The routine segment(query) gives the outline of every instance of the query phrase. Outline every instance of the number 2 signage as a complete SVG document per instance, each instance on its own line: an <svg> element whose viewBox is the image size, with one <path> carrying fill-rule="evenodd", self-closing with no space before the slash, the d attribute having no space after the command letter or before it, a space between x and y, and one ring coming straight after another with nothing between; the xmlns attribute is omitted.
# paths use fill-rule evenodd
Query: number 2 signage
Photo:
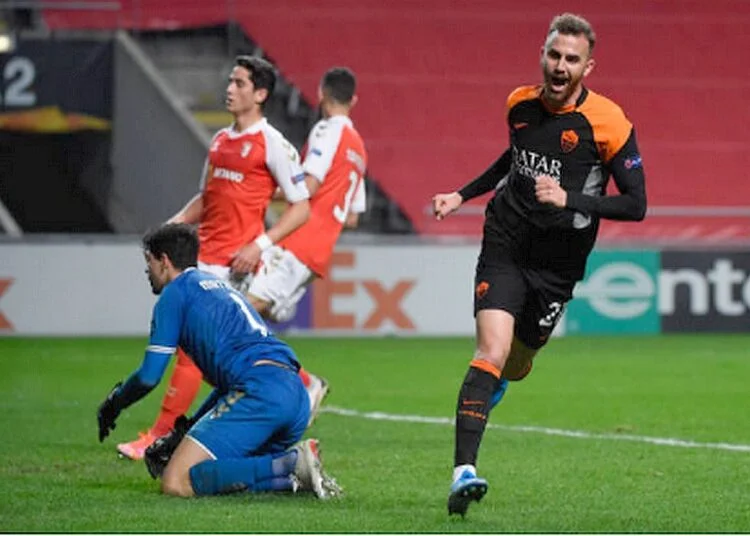
<svg viewBox="0 0 750 536"><path fill-rule="evenodd" d="M0 106L6 108L33 107L37 102L37 96L34 89L34 84L36 76L36 69L34 63L28 58L21 56L12 56L2 67L0 82Z"/></svg>

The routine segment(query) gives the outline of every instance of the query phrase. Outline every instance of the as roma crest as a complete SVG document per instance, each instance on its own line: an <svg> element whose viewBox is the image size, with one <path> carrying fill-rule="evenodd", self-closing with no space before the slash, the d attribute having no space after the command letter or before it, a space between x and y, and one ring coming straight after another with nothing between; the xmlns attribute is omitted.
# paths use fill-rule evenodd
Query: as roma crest
<svg viewBox="0 0 750 536"><path fill-rule="evenodd" d="M561 148L564 153L569 153L573 151L577 146L579 142L579 137L574 130L564 130L561 135Z"/></svg>
<svg viewBox="0 0 750 536"><path fill-rule="evenodd" d="M484 281L481 281L476 287L475 292L476 296L478 299L482 299L486 295L489 290L490 286L488 282Z"/></svg>

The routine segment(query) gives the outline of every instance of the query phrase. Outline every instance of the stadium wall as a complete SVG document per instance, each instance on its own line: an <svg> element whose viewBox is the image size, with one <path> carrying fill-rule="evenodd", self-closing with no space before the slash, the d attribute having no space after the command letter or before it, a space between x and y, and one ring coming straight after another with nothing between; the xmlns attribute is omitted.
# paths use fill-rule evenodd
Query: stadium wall
<svg viewBox="0 0 750 536"><path fill-rule="evenodd" d="M472 311L473 273L478 245L387 244L343 246L337 250L330 279L316 282L302 301L293 323L276 326L277 331L308 334L430 336L473 335ZM597 250L590 259L585 280L578 285L556 334L654 334L668 332L746 332L750 305L750 252L725 250ZM153 298L144 273L144 262L138 241L133 239L118 243L90 241L85 243L9 242L0 244L0 335L147 335Z"/></svg>
<svg viewBox="0 0 750 536"><path fill-rule="evenodd" d="M172 215L196 194L210 137L186 109L135 41L126 32L61 32L52 38L33 34L20 36L15 51L0 56L0 199L24 232L96 232L139 233Z"/></svg>
<svg viewBox="0 0 750 536"><path fill-rule="evenodd" d="M85 232L112 232L101 203L113 178L110 157L112 141L113 48L111 40L97 35L44 37L23 34L12 49L0 55L0 198L10 217L17 225L16 233Z"/></svg>
<svg viewBox="0 0 750 536"><path fill-rule="evenodd" d="M114 176L108 200L107 213L116 231L120 233L140 233L149 227L163 221L174 213L198 192L200 175L210 138L166 85L153 64L131 37L124 32L118 32L115 51L115 91L113 133L114 144L112 157Z"/></svg>

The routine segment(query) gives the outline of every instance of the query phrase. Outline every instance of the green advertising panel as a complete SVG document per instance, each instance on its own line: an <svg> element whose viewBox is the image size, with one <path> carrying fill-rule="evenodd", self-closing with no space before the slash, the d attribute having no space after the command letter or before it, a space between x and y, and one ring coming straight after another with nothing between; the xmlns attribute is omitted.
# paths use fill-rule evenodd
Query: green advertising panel
<svg viewBox="0 0 750 536"><path fill-rule="evenodd" d="M657 282L660 265L660 251L616 251L596 250L590 255L584 280L578 283L574 292L574 297L568 304L565 319L565 334L577 334L660 333L660 318L657 306Z"/></svg>

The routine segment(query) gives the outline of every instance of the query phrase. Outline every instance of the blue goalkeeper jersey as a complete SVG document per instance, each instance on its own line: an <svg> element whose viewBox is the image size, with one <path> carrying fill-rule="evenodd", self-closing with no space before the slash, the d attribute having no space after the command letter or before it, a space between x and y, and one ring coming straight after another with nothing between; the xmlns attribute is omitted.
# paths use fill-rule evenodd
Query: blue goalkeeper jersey
<svg viewBox="0 0 750 536"><path fill-rule="evenodd" d="M292 350L284 342L278 340L243 295L226 282L194 268L189 268L166 286L154 307L149 344L146 350L145 364L150 360L156 367L142 367L142 372L151 377L149 383L160 380L169 358L179 346L193 359L204 375L205 379L215 387L223 391L243 383L255 362L261 359L274 361L298 370L300 365Z"/></svg>

